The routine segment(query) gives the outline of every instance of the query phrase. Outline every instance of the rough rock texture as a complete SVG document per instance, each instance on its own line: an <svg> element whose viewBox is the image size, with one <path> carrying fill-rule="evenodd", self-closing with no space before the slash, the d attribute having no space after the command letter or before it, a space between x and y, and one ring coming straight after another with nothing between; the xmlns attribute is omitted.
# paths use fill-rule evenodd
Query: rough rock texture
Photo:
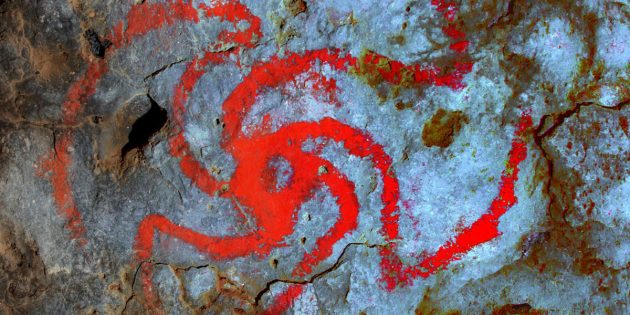
<svg viewBox="0 0 630 315"><path fill-rule="evenodd" d="M434 314L438 313L489 314L628 314L630 298L630 147L629 132L630 8L627 1L427 0L423 1L163 0L130 1L0 0L0 314Z"/></svg>

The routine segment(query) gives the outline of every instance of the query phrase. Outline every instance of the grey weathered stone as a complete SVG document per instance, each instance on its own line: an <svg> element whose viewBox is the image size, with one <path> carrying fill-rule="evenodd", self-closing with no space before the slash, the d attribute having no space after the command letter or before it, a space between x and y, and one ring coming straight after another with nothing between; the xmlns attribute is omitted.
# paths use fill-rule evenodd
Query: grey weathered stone
<svg viewBox="0 0 630 315"><path fill-rule="evenodd" d="M518 313L628 313L629 202L628 75L630 59L627 1L458 1L453 25L465 33L470 46L460 55L448 47L454 42L443 29L447 23L437 7L442 1L329 1L245 0L241 1L260 22L261 35L246 44L218 42L224 32L245 32L253 22L201 17L197 23L175 19L119 47L111 34L132 9L163 3L189 3L176 0L118 1L0 0L0 314L154 313L227 314L284 310L282 296L298 286L302 293L284 303L287 312L298 314ZM327 117L370 135L392 160L390 171L399 182L399 238L390 242L381 231L384 183L371 158L352 155L344 144L320 137L300 143L300 151L322 157L351 182L360 207L356 227L335 242L332 252L304 276L293 271L339 218L338 194L327 185L319 185L292 217L296 227L265 255L250 253L229 258L213 257L179 238L156 232L150 259L137 259L138 227L149 214L161 214L177 225L207 235L224 237L248 235L259 227L249 207L236 198L203 192L182 169L170 143L177 132L176 87L192 62L212 44L212 50L231 53L227 60L200 68L202 76L187 96L183 133L194 157L219 181L231 181L241 161L222 146L226 125L222 104L259 64L319 49L338 49L359 59L371 51L409 65L451 67L457 61L474 63L458 88L428 84L390 84L373 69L341 71L323 62L316 63L313 73L299 75L284 85L260 90L250 111L242 112L245 136L276 132L298 121L318 122ZM523 136L528 156L520 165L514 192L518 200L498 221L500 236L478 245L434 274L388 290L383 282L382 249L396 243L395 254L409 266L431 255L486 213L498 193L502 175L510 173L508 157L522 113L531 115L534 124ZM107 69L73 120L64 112L74 84L97 62L107 62ZM270 192L290 187L297 168L287 157L277 156L266 167L272 170ZM142 271L153 268L152 284L161 304L152 308ZM318 74L336 82L332 97L315 85L324 83ZM235 1L194 1L190 7L202 13L203 4L210 7ZM156 15L144 14L141 21L154 22L177 13L168 10ZM77 221L58 200L72 200L81 218ZM113 41L101 58L95 39ZM321 166L316 171L320 177L336 170ZM54 166L67 170L67 181L62 180ZM69 184L67 193L56 186L56 179Z"/></svg>

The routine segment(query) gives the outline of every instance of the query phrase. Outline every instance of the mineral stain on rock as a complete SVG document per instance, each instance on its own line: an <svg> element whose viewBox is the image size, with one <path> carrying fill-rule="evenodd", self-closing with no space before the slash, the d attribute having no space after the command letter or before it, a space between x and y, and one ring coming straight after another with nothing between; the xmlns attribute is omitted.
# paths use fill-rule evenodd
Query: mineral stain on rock
<svg viewBox="0 0 630 315"><path fill-rule="evenodd" d="M295 16L307 10L307 5L305 1L303 0L284 0L284 5L287 11L293 16Z"/></svg>
<svg viewBox="0 0 630 315"><path fill-rule="evenodd" d="M38 253L39 250L37 245L31 238L26 235L24 231L10 221L5 216L0 216L0 313L5 314L13 314L24 313L30 304L37 301L46 288L46 273L44 264Z"/></svg>
<svg viewBox="0 0 630 315"><path fill-rule="evenodd" d="M467 117L462 111L450 111L440 108L433 115L425 124L422 131L422 139L424 144L429 147L433 147L436 146L441 148L445 148L451 145L454 140L454 138L459 132L463 125L469 121Z"/></svg>

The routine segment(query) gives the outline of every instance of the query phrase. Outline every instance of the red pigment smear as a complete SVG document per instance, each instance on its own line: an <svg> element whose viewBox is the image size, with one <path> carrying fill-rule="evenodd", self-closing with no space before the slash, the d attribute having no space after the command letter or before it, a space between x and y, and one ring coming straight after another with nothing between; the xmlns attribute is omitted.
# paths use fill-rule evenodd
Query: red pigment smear
<svg viewBox="0 0 630 315"><path fill-rule="evenodd" d="M469 45L469 41L464 40L464 41L457 42L450 45L449 48L454 51L459 52L465 52L467 49Z"/></svg>
<svg viewBox="0 0 630 315"><path fill-rule="evenodd" d="M448 25L450 26L443 27L442 30L444 34L452 39L458 40L459 39L464 39L466 36L466 34L455 26L451 24Z"/></svg>
<svg viewBox="0 0 630 315"><path fill-rule="evenodd" d="M446 1L442 0L432 0L432 5L435 6L438 12L442 13L443 17L448 21L451 22L455 20L458 10L458 9L457 5L453 2Z"/></svg>
<svg viewBox="0 0 630 315"><path fill-rule="evenodd" d="M318 72L312 72L308 74L308 79L306 80L313 82L314 87L313 88L314 91L321 91L320 100L326 102L334 104L337 107L342 107L337 98L338 89L336 80L333 78L329 78L325 76Z"/></svg>
<svg viewBox="0 0 630 315"><path fill-rule="evenodd" d="M127 27L123 32L123 21L120 21L112 33L111 38L113 45L117 48L127 45L133 37L144 35L151 31L172 24L177 21L184 21L199 22L198 13L196 9L192 6L192 1L186 3L179 1L160 3L146 3L132 6L126 17Z"/></svg>
<svg viewBox="0 0 630 315"><path fill-rule="evenodd" d="M281 294L277 296L272 305L261 314L266 315L275 315L282 314L292 307L296 299L302 294L303 290L303 285L296 284L290 286Z"/></svg>
<svg viewBox="0 0 630 315"><path fill-rule="evenodd" d="M108 69L106 61L99 59L88 65L86 72L75 81L70 87L66 95L66 100L62 106L62 120L64 124L72 125L77 123L77 117L82 108L82 104L86 102L89 97L95 93L97 84L100 79Z"/></svg>
<svg viewBox="0 0 630 315"><path fill-rule="evenodd" d="M449 48L454 51L458 53L465 53L470 45L469 41L465 40L466 34L457 27L455 23L456 16L458 11L458 7L455 3L442 0L432 0L432 4L436 7L437 11L441 13L446 20L448 25L442 28L443 33L450 38L454 40L459 40L459 41L450 45Z"/></svg>
<svg viewBox="0 0 630 315"><path fill-rule="evenodd" d="M54 150L50 152L48 156L41 161L41 169L52 172L50 177L53 189L53 196L59 215L66 220L65 227L69 232L72 239L76 240L81 247L88 243L84 237L85 229L81 219L81 214L78 210L74 201L71 188L68 184L68 166L71 162L71 158L68 150L71 136L67 133L63 133L56 141Z"/></svg>

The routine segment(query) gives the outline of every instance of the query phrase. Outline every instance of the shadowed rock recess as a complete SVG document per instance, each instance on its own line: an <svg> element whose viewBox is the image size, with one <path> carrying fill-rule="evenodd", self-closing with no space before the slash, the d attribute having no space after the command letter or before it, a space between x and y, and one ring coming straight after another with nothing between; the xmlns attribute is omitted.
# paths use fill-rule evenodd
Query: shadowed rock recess
<svg viewBox="0 0 630 315"><path fill-rule="evenodd" d="M630 107L630 8L627 1L423 0L144 0L0 0L0 314L629 314L630 293Z"/></svg>

